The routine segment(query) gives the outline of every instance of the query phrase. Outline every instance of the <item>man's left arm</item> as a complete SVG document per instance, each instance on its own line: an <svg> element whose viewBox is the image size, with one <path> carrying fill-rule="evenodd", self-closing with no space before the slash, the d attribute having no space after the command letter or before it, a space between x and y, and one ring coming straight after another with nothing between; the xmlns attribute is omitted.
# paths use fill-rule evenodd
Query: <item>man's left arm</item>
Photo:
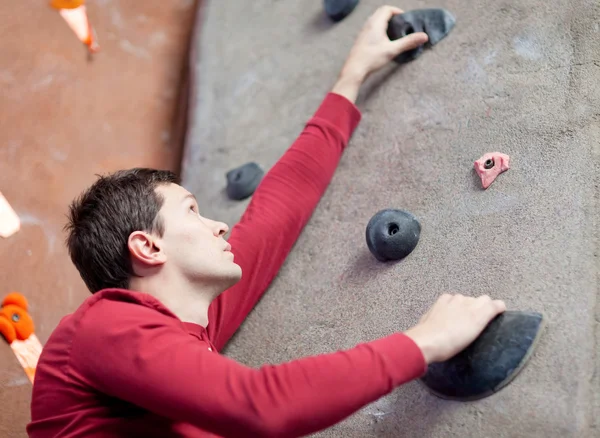
<svg viewBox="0 0 600 438"><path fill-rule="evenodd" d="M297 139L264 177L240 220L232 229L228 241L231 245L235 261L242 269L242 280L218 297L210 307L208 331L213 342L218 349L222 348L260 298L276 275L329 185L342 154L360 120L360 113L353 103L341 95L332 92L327 95L316 112Z"/></svg>
<svg viewBox="0 0 600 438"><path fill-rule="evenodd" d="M360 120L360 113L354 104L361 85L370 74L382 67L402 52L413 49L427 41L426 33L415 33L391 42L386 32L389 20L396 14L403 13L400 9L389 6L382 6L371 16L358 36L336 84L324 100L299 137L265 176L239 222L232 229L229 240L236 262L242 269L242 278L240 282L220 295L212 304L209 310L208 334L219 351L234 333L265 291L279 270L331 181L342 154Z"/></svg>

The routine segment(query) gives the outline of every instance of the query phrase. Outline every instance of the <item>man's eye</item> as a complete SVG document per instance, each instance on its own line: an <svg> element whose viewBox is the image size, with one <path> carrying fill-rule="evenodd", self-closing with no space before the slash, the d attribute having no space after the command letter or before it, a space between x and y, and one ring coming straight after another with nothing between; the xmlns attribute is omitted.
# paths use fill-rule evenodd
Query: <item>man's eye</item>
<svg viewBox="0 0 600 438"><path fill-rule="evenodd" d="M190 205L190 211L194 213L195 215L199 216L199 212L196 206L192 205L191 207Z"/></svg>

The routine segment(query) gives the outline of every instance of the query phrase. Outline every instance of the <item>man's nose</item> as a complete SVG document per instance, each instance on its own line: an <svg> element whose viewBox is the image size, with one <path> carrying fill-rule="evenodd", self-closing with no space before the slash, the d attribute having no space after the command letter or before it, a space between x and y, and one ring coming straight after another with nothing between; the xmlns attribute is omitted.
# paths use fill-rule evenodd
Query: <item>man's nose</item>
<svg viewBox="0 0 600 438"><path fill-rule="evenodd" d="M229 230L229 229L228 225L222 222L213 221L213 233L218 237L225 235Z"/></svg>

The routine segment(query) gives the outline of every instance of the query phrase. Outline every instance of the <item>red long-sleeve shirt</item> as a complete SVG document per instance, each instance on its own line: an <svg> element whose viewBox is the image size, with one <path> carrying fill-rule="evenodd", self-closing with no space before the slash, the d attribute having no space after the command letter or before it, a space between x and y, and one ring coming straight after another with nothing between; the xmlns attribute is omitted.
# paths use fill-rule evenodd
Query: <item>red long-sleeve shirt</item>
<svg viewBox="0 0 600 438"><path fill-rule="evenodd" d="M221 294L210 306L208 328L181 320L150 294L117 289L104 290L92 295L72 314L63 318L45 345L37 367L31 406L32 422L26 427L30 437L198 437L221 436L231 437L302 436L331 426L404 383L422 375L427 370L422 353L410 338L398 333L345 350L296 360L279 365L266 365L258 369L246 367L218 353L239 326L272 281L330 182L344 149L360 119L359 110L344 97L330 92L295 142L265 176L239 222L232 228L229 242L243 273L241 282Z"/></svg>

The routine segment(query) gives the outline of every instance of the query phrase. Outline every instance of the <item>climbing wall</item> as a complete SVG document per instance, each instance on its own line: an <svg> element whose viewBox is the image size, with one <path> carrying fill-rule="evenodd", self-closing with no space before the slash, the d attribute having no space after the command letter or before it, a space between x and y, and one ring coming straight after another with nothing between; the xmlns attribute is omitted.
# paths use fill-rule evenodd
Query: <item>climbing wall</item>
<svg viewBox="0 0 600 438"><path fill-rule="evenodd" d="M596 0L436 1L407 0L397 4L405 10L427 7L446 7L458 20L450 36L412 63L398 68L392 65L369 79L358 101L363 118L322 201L270 289L227 348L226 353L252 367L342 349L411 327L442 292L451 291L471 295L488 294L505 300L509 308L545 312L549 323L533 358L512 384L489 398L469 403L443 401L429 394L418 382L408 383L319 436L370 437L597 437L598 411L597 307L597 205L600 97L600 10ZM382 1L363 0L343 22L332 24L324 15L321 0L290 2L263 0L240 2L212 0L201 9L195 38L192 110L183 166L184 184L196 194L204 214L234 224L248 203L231 201L225 197L225 172L246 162L255 160L268 170L294 140L333 83L360 27ZM409 257L399 264L380 264L369 254L365 241L365 226L372 215L382 208L408 209L418 217L423 227L420 243ZM511 155L511 168L484 191L473 169L473 161L493 150Z"/></svg>

